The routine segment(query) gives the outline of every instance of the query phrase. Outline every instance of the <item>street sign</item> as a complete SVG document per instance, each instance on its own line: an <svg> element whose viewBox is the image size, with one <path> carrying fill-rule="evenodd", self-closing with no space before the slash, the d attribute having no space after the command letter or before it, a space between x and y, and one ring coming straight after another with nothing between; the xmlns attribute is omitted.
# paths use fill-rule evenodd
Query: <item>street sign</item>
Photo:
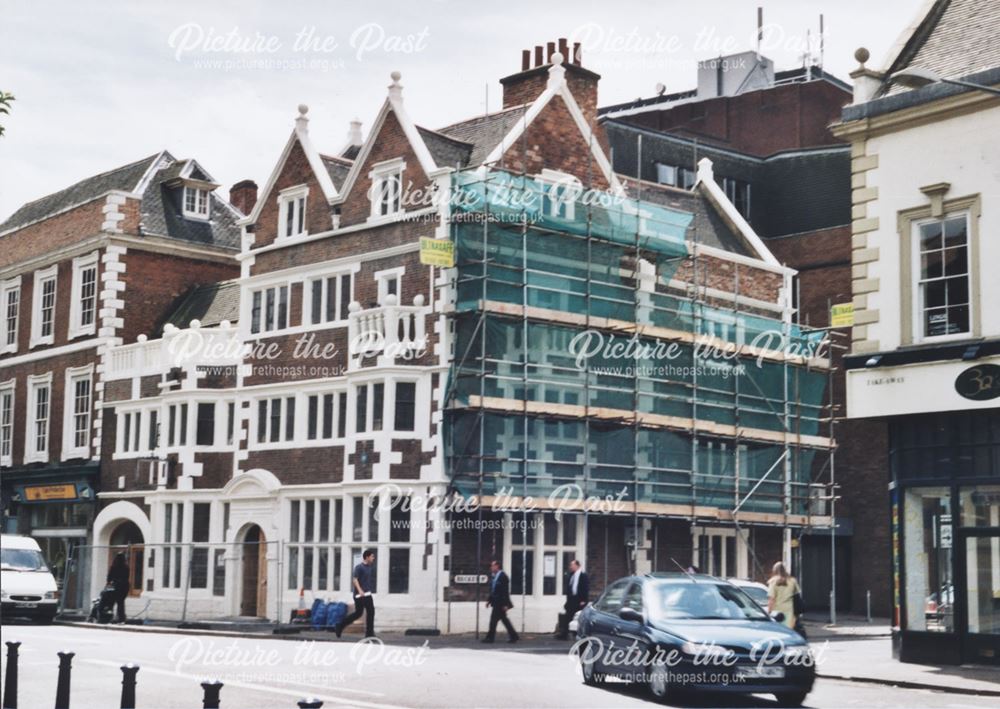
<svg viewBox="0 0 1000 709"><path fill-rule="evenodd" d="M852 303L833 304L830 309L830 327L849 327L854 325L854 307Z"/></svg>
<svg viewBox="0 0 1000 709"><path fill-rule="evenodd" d="M474 584L478 583L482 584L488 582L488 576L484 574L479 575L473 574L455 574L453 577L453 583L458 584Z"/></svg>
<svg viewBox="0 0 1000 709"><path fill-rule="evenodd" d="M454 266L454 242L448 239L436 239L425 237L420 237L420 263L424 265L436 266L446 268L450 268Z"/></svg>

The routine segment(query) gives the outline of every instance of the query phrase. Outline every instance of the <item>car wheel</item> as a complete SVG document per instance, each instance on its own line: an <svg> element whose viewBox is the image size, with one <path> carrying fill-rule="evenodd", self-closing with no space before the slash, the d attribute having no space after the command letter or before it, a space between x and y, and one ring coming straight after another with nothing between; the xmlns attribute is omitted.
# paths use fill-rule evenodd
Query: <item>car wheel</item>
<svg viewBox="0 0 1000 709"><path fill-rule="evenodd" d="M604 683L605 677L603 673L596 671L596 660L588 660L581 658L581 667L584 684L591 686L598 686Z"/></svg>
<svg viewBox="0 0 1000 709"><path fill-rule="evenodd" d="M662 661L658 661L653 664L649 670L648 684L649 690L655 699L662 702L672 698L677 694L677 688L670 681L670 669L666 663Z"/></svg>
<svg viewBox="0 0 1000 709"><path fill-rule="evenodd" d="M778 704L782 707L800 707L805 700L808 693L806 692L792 692L788 693L774 694Z"/></svg>

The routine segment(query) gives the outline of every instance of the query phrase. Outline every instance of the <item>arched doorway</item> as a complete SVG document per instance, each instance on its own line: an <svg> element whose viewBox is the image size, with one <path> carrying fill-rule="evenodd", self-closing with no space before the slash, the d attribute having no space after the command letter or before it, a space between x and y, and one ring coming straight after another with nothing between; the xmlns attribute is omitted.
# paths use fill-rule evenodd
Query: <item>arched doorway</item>
<svg viewBox="0 0 1000 709"><path fill-rule="evenodd" d="M138 526L132 521L126 520L117 525L110 534L107 561L108 569L118 553L123 553L129 566L130 596L137 597L142 594L144 583L144 541L142 533Z"/></svg>
<svg viewBox="0 0 1000 709"><path fill-rule="evenodd" d="M258 525L250 525L243 536L241 558L242 562L240 616L266 617L267 600L266 596L267 586L267 547L265 535Z"/></svg>

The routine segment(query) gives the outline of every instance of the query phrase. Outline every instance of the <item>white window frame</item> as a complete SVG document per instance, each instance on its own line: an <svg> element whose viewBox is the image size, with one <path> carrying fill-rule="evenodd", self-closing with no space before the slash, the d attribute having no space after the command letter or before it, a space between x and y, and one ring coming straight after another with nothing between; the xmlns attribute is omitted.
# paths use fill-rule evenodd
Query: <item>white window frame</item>
<svg viewBox="0 0 1000 709"><path fill-rule="evenodd" d="M56 313L58 293L58 274L57 265L53 265L47 268L34 271L34 282L32 296L32 315L30 347L32 348L40 345L53 344L56 327ZM42 335L42 320L43 304L42 291L44 283L51 279L54 283L53 289L52 318L50 332L46 335Z"/></svg>
<svg viewBox="0 0 1000 709"><path fill-rule="evenodd" d="M303 322L312 325L326 325L343 324L348 322L349 317L339 317L344 309L354 301L355 275L360 269L360 264L355 264L354 266L313 276L305 280L303 288ZM338 279L336 293L333 293L335 317L331 320L326 320L327 304L330 297L328 280L333 278ZM321 305L320 320L315 320L313 312L313 289L316 282L321 282ZM341 296L342 292L340 279L344 277L350 278L350 299L346 305L342 303Z"/></svg>
<svg viewBox="0 0 1000 709"><path fill-rule="evenodd" d="M974 254L973 243L973 215L970 209L957 209L937 216L918 219L911 222L911 282L912 334L914 343L929 343L968 339L976 332L974 300L977 296L973 289L973 272L977 265L973 261ZM921 279L920 227L926 224L941 223L959 217L964 217L966 222L966 274L968 293L968 329L962 332L931 336L925 335L924 322L924 300Z"/></svg>
<svg viewBox="0 0 1000 709"><path fill-rule="evenodd" d="M559 528L556 544L546 545L544 539L545 512L535 512L524 515L516 513L504 513L503 568L508 575L512 589L514 580L513 562L515 555L520 555L523 550L532 551L534 555L532 568L533 584L532 592L518 594L518 598L545 599L555 599L563 596L562 582L564 575L564 570L560 568L560 561L564 553L572 553L576 559L585 559L584 543L585 537L584 514L564 514L556 522ZM556 555L555 594L544 594L544 562L546 553ZM514 544L514 524L520 524L524 519L528 525L533 525L533 541L529 544L524 543L526 532L522 532L522 543ZM575 526L575 543L565 544L565 527L571 524Z"/></svg>
<svg viewBox="0 0 1000 709"><path fill-rule="evenodd" d="M52 372L39 375L29 375L27 379L28 387L25 434L25 445L24 460L25 464L39 462L48 462L51 448L52 396ZM47 389L47 407L45 421L45 448L40 450L37 446L37 438L38 422L37 415L38 393L43 388Z"/></svg>
<svg viewBox="0 0 1000 709"><path fill-rule="evenodd" d="M247 304L248 309L247 318L249 325L249 332L251 336L263 335L284 330L289 327L290 305L291 290L289 282L282 282L260 288L251 289ZM267 293L274 290L274 318L273 327L266 328L266 307ZM253 311L254 295L260 293L261 302L259 328L254 332ZM280 323L280 297L282 288L285 292L285 312L284 321Z"/></svg>
<svg viewBox="0 0 1000 709"><path fill-rule="evenodd" d="M71 292L71 299L70 320L68 332L68 338L73 339L77 337L95 334L99 308L99 281L98 252L95 251L87 255L75 258L72 265L73 270ZM93 310L91 322L87 325L81 322L83 315L82 305L83 289L83 272L91 267L94 271L93 294Z"/></svg>
<svg viewBox="0 0 1000 709"><path fill-rule="evenodd" d="M300 185L280 191L278 198L279 209L277 234L279 239L288 239L308 236L307 210L309 190L308 186ZM289 210L291 210L292 220L292 229L290 232L288 225Z"/></svg>
<svg viewBox="0 0 1000 709"><path fill-rule="evenodd" d="M369 193L369 198L371 209L369 221L391 220L404 213L403 202L403 176L406 165L401 157L375 164L369 174L371 185ZM388 198L389 204L387 208L383 206L387 199L385 192L387 188L394 191ZM394 183L389 182L390 178L394 178Z"/></svg>
<svg viewBox="0 0 1000 709"><path fill-rule="evenodd" d="M385 305L386 298L389 294L389 282L395 280L397 284L396 289L397 305L402 303L401 297L402 287L402 280L405 273L405 267L401 266L393 268L381 270L374 273L374 278L377 283L377 299L379 305Z"/></svg>
<svg viewBox="0 0 1000 709"><path fill-rule="evenodd" d="M12 467L13 461L14 425L16 388L14 378L0 383L0 466ZM9 406L6 410L6 417L3 403L5 399L9 402Z"/></svg>
<svg viewBox="0 0 1000 709"><path fill-rule="evenodd" d="M209 218L210 214L210 191L203 188L190 185L184 185L182 196L182 212L185 217L205 220ZM194 209L189 209L188 204L188 197L189 193L194 193Z"/></svg>
<svg viewBox="0 0 1000 709"><path fill-rule="evenodd" d="M20 317L21 291L21 276L19 275L0 283L0 354L17 352L18 347L18 328ZM9 301L13 295L15 306L14 304L12 319L8 313ZM12 336L13 341L8 343Z"/></svg>
<svg viewBox="0 0 1000 709"><path fill-rule="evenodd" d="M257 450L273 447L280 447L284 444L301 442L302 437L300 433L303 422L298 410L300 397L294 393L284 392L255 398L252 403L251 414L252 419L251 446ZM277 422L278 430L278 436L276 440L271 440L274 399L278 400L279 413ZM262 401L265 405L265 416L263 436L262 441L259 417L259 406ZM294 418L292 436L286 436L289 412L289 406L293 412Z"/></svg>
<svg viewBox="0 0 1000 709"><path fill-rule="evenodd" d="M543 191L542 198L542 210L545 215L551 217L571 220L575 218L575 209L577 200L582 196L583 190L581 181L576 177L568 173L545 168L535 180Z"/></svg>
<svg viewBox="0 0 1000 709"><path fill-rule="evenodd" d="M720 545L721 558L719 560L719 566L724 576L728 561L725 539L734 538L733 550L736 556L734 563L735 578L749 578L751 571L749 557L749 549L741 534L736 533L736 529L730 528L703 526L691 526L692 548L692 559L694 564L700 564L701 542L706 541L708 545L706 552L710 557L714 557L711 540L712 536L722 538ZM710 574L712 568L698 568L701 573Z"/></svg>
<svg viewBox="0 0 1000 709"><path fill-rule="evenodd" d="M63 414L63 439L61 457L64 461L69 459L89 457L91 445L91 431L93 423L94 386L93 377L94 365L85 366L76 368L67 368L64 373L65 378ZM77 416L75 391L77 382L85 380L88 382L88 400L86 414L85 440L83 445L76 445L76 420Z"/></svg>

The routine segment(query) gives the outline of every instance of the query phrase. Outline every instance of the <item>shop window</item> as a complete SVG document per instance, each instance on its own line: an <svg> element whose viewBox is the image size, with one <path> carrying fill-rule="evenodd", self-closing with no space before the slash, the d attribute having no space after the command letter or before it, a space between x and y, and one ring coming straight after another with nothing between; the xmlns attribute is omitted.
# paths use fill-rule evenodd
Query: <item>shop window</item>
<svg viewBox="0 0 1000 709"><path fill-rule="evenodd" d="M954 632L954 581L952 573L953 521L949 489L943 487L933 488L913 488L906 491L904 502L904 567L906 571L906 582L903 591L906 595L906 629L911 631Z"/></svg>

